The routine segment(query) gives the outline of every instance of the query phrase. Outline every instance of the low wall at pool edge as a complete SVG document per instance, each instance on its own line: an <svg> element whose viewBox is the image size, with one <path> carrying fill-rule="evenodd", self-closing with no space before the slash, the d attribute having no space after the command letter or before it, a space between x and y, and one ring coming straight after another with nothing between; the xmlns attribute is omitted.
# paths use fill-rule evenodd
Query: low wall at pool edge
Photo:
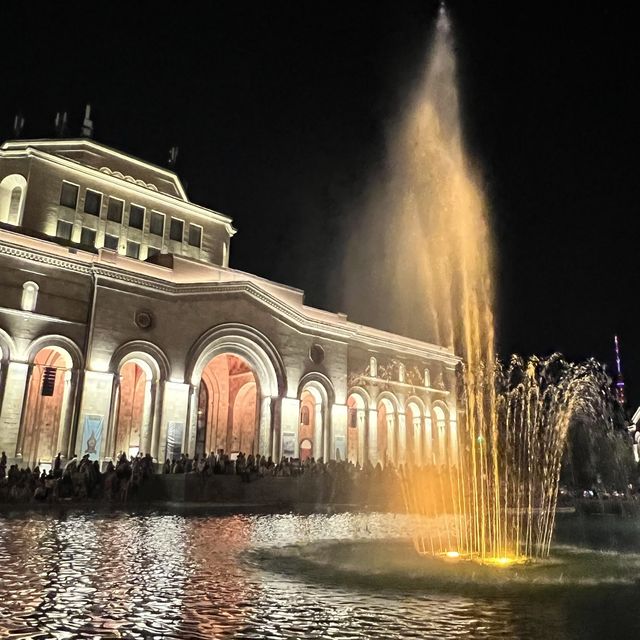
<svg viewBox="0 0 640 640"><path fill-rule="evenodd" d="M329 476L317 475L306 475L291 477L271 477L254 478L249 482L244 482L237 475L222 475L204 476L197 473L187 474L157 474L146 480L130 497L130 501L139 503L156 502L238 504L290 507L298 505L351 505L355 507L372 508L402 512L405 508L400 492L400 487L394 483L382 485L378 483L359 483L339 481Z"/></svg>

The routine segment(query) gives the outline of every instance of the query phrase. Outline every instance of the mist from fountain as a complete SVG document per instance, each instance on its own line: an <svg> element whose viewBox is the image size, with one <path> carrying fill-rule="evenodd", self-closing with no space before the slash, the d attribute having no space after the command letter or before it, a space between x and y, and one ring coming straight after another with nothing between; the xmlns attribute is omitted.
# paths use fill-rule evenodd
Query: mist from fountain
<svg viewBox="0 0 640 640"><path fill-rule="evenodd" d="M498 565L548 555L552 535L563 446L571 418L576 411L589 412L599 403L604 375L594 363L577 366L566 363L560 357L524 362L515 357L505 369L495 360L494 327L493 242L482 184L465 151L461 123L454 48L449 17L441 5L424 75L417 84L399 122L390 130L386 172L372 196L366 221L350 245L348 273L362 273L364 246L380 247L370 277L394 329L416 334L416 321L425 325L427 337L439 344L453 346L464 362L459 389L457 430L449 433L434 461L438 472L405 471L403 489L408 509L425 516L413 539L419 553L469 558ZM352 297L361 283L347 279L347 291Z"/></svg>

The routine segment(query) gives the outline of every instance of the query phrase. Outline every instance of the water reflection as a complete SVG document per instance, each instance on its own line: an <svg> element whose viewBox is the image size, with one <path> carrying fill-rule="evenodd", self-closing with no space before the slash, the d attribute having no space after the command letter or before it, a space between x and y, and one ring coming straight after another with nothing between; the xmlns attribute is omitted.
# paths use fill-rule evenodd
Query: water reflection
<svg viewBox="0 0 640 640"><path fill-rule="evenodd" d="M369 589L340 584L329 577L321 582L265 570L248 552L259 548L336 539L400 537L407 527L405 517L355 514L294 516L290 515L196 516L157 514L80 514L57 517L36 515L0 519L0 636L28 638L117 637L214 638L444 638L463 637L485 638L594 637L593 629L602 629L605 596L599 598L598 622L593 620L591 597L517 598L511 597L475 598L415 592L379 587ZM618 628L630 622L615 607Z"/></svg>

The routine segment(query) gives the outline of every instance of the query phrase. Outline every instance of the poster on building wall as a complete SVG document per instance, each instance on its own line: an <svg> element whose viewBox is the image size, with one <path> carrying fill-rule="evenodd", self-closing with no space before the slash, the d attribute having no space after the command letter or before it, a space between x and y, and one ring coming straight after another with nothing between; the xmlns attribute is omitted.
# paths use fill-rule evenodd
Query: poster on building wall
<svg viewBox="0 0 640 640"><path fill-rule="evenodd" d="M181 448L182 444L184 428L184 422L168 422L167 437L167 450L166 457L171 460L179 459L182 452Z"/></svg>
<svg viewBox="0 0 640 640"><path fill-rule="evenodd" d="M82 449L80 453L80 458L87 454L90 460L98 460L100 456L100 450L102 439L102 433L104 420L104 416L100 415L85 415L83 426Z"/></svg>
<svg viewBox="0 0 640 640"><path fill-rule="evenodd" d="M296 434L292 432L285 432L282 436L283 441L282 444L282 455L285 457L293 457L295 454Z"/></svg>
<svg viewBox="0 0 640 640"><path fill-rule="evenodd" d="M346 438L340 435L335 437L335 448L336 448L335 452L336 460L341 461L346 460Z"/></svg>

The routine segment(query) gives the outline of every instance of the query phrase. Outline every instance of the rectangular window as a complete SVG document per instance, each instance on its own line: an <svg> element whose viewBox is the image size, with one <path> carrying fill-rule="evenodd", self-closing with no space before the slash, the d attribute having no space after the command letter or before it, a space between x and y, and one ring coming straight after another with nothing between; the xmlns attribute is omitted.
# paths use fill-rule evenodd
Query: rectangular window
<svg viewBox="0 0 640 640"><path fill-rule="evenodd" d="M110 197L108 201L107 219L114 222L120 223L122 222L123 206L123 201L115 198Z"/></svg>
<svg viewBox="0 0 640 640"><path fill-rule="evenodd" d="M104 247L108 249L115 250L117 251L119 243L119 239L118 236L106 234L104 240Z"/></svg>
<svg viewBox="0 0 640 640"><path fill-rule="evenodd" d="M131 204L130 206L129 221L129 226L135 228L139 229L143 229L144 221L145 209L139 206Z"/></svg>
<svg viewBox="0 0 640 640"><path fill-rule="evenodd" d="M189 245L201 248L202 233L202 229L199 225L189 224L189 232L188 241Z"/></svg>
<svg viewBox="0 0 640 640"><path fill-rule="evenodd" d="M170 227L170 239L181 242L183 241L183 232L184 222L181 220L175 218L171 218Z"/></svg>
<svg viewBox="0 0 640 640"><path fill-rule="evenodd" d="M149 232L154 235L163 236L164 232L164 222L165 216L160 213L151 211L151 215Z"/></svg>
<svg viewBox="0 0 640 640"><path fill-rule="evenodd" d="M102 194L91 190L87 190L85 195L84 212L92 215L99 216L101 207L102 199Z"/></svg>
<svg viewBox="0 0 640 640"><path fill-rule="evenodd" d="M63 181L61 190L60 201L61 205L75 210L77 205L78 195L79 190L78 186Z"/></svg>
<svg viewBox="0 0 640 640"><path fill-rule="evenodd" d="M81 231L81 235L80 244L87 246L95 246L96 231L89 228L83 227Z"/></svg>
<svg viewBox="0 0 640 640"><path fill-rule="evenodd" d="M71 223L60 220L57 223L56 237L70 241L72 232L73 225Z"/></svg>
<svg viewBox="0 0 640 640"><path fill-rule="evenodd" d="M137 259L139 256L140 244L132 241L127 241L126 256Z"/></svg>
<svg viewBox="0 0 640 640"><path fill-rule="evenodd" d="M152 257L161 253L160 249L159 249L155 247L148 247L147 255L147 259Z"/></svg>

